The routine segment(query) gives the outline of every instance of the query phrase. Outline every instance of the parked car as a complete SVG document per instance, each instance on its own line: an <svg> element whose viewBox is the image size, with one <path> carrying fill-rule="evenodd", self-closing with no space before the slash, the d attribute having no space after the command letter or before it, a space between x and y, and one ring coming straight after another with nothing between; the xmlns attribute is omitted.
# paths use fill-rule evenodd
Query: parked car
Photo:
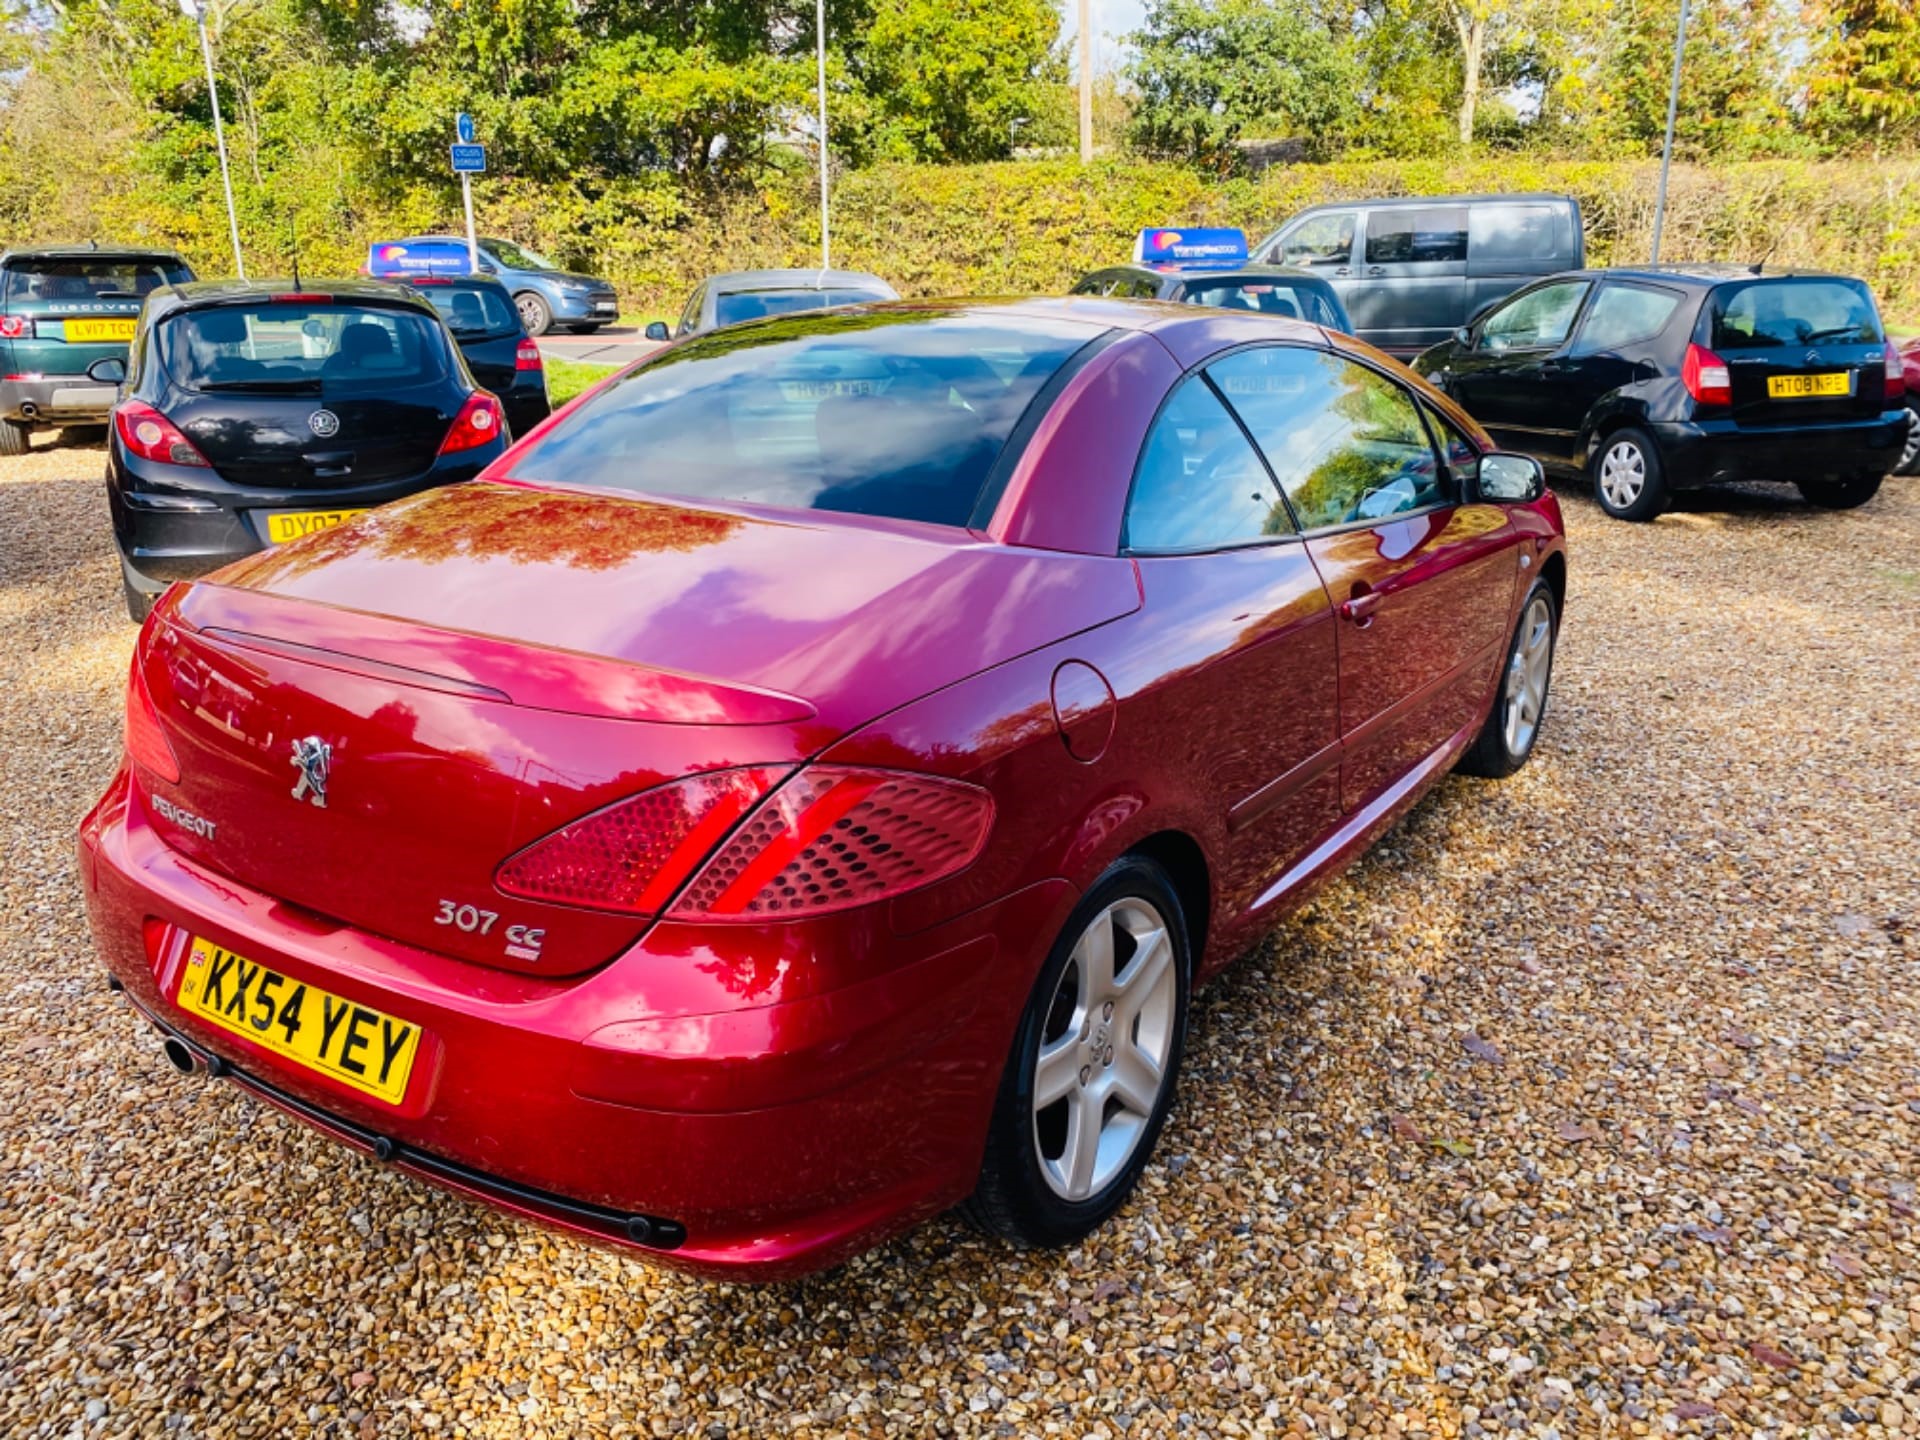
<svg viewBox="0 0 1920 1440"><path fill-rule="evenodd" d="M435 307L453 337L475 381L502 400L509 439L528 433L552 411L539 344L528 336L509 292L497 278L483 275L443 276L411 275L404 280Z"/></svg>
<svg viewBox="0 0 1920 1440"><path fill-rule="evenodd" d="M1537 277L1585 266L1583 223L1577 200L1566 195L1520 195L1402 198L1325 204L1302 211L1255 247L1255 255L1266 262L1307 268L1332 280L1359 337L1396 355L1410 355L1435 343L1494 302Z"/></svg>
<svg viewBox="0 0 1920 1440"><path fill-rule="evenodd" d="M497 276L510 292L527 333L535 338L557 328L576 333L591 333L618 318L618 295L611 283L599 277L567 271L537 252L503 237L481 236L477 243L481 272ZM452 275L471 271L466 238L442 235L421 235L380 243L361 273L382 273L382 259L397 266L404 256L422 273Z"/></svg>
<svg viewBox="0 0 1920 1440"><path fill-rule="evenodd" d="M1197 233L1225 241L1200 247L1203 258L1187 259L1175 255L1179 242L1194 231L1143 230L1134 262L1097 270L1078 280L1069 293L1124 299L1154 299L1218 307L1301 320L1351 334L1351 324L1331 283L1305 270L1249 263L1244 235L1237 230L1210 230Z"/></svg>
<svg viewBox="0 0 1920 1440"><path fill-rule="evenodd" d="M1908 433L1894 472L1901 475L1920 475L1920 337L1907 342L1901 351L1902 367L1905 390L1904 403L1908 413Z"/></svg>
<svg viewBox="0 0 1920 1440"><path fill-rule="evenodd" d="M896 291L884 280L870 273L827 269L769 269L725 273L710 277L694 290L671 332L665 322L650 322L644 333L647 339L661 342L751 320L836 306L899 299Z"/></svg>
<svg viewBox="0 0 1920 1440"><path fill-rule="evenodd" d="M344 522L377 505L425 488L470 479L505 449L500 401L476 384L432 306L405 288L377 281L306 282L297 292L285 282L201 282L155 290L143 310L128 362L109 356L88 371L97 383L122 386L109 437L108 496L129 614L140 620L169 583L200 576L234 559Z"/></svg>
<svg viewBox="0 0 1920 1440"><path fill-rule="evenodd" d="M1602 508L1618 519L1651 520L1674 490L1730 480L1788 480L1815 505L1845 509L1868 501L1897 460L1908 431L1899 353L1887 342L1870 290L1859 280L1819 272L1714 265L1584 271L1556 277L1523 290L1415 361L1414 368L1465 406L1500 443L1532 454L1553 468L1589 475Z"/></svg>
<svg viewBox="0 0 1920 1440"><path fill-rule="evenodd" d="M194 276L184 260L172 250L90 246L18 248L0 255L0 455L27 454L33 428L104 423L115 401L115 388L89 379L86 372L98 359L125 358L143 300L158 286L189 282Z"/></svg>
<svg viewBox="0 0 1920 1440"><path fill-rule="evenodd" d="M533 1218L706 1273L768 1279L829 1265L960 1201L992 1232L1050 1246L1084 1237L1122 1203L1148 1160L1177 1086L1192 986L1212 976L1454 768L1501 777L1525 764L1540 732L1566 575L1561 519L1536 461L1502 454L1457 406L1367 346L1307 325L1208 309L1065 300L904 304L808 315L686 339L593 393L471 485L440 490L167 595L140 636L128 688L127 760L80 829L81 870L95 938L114 983L159 1029L173 1064L210 1068L389 1164Z"/></svg>

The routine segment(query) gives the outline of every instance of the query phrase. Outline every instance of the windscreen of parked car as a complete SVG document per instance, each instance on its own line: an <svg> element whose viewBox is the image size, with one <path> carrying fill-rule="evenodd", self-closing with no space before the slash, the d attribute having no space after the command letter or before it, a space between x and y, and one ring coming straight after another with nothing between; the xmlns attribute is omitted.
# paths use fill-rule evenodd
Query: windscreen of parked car
<svg viewBox="0 0 1920 1440"><path fill-rule="evenodd" d="M881 301L892 297L876 292L850 288L815 289L811 287L732 292L717 296L715 302L716 324L724 326L751 320L842 305Z"/></svg>
<svg viewBox="0 0 1920 1440"><path fill-rule="evenodd" d="M1189 303L1302 320L1329 328L1344 329L1342 320L1323 292L1314 287L1273 280L1228 279L1217 282L1194 282L1189 284L1183 298Z"/></svg>
<svg viewBox="0 0 1920 1440"><path fill-rule="evenodd" d="M782 318L745 329L714 331L673 348L594 395L522 458L513 473L526 480L609 487L658 495L860 514L964 526L1017 422L1051 376L1103 332L1098 326L1043 317L947 311L843 311Z"/></svg>
<svg viewBox="0 0 1920 1440"><path fill-rule="evenodd" d="M452 333L462 340L502 336L518 331L521 327L517 313L505 295L489 287L464 287L449 285L423 285L415 287L418 293L432 304Z"/></svg>
<svg viewBox="0 0 1920 1440"><path fill-rule="evenodd" d="M5 270L4 301L9 304L27 300L84 302L93 299L139 299L163 285L189 282L195 277L184 264L173 258L80 257L76 258L21 258L10 263Z"/></svg>
<svg viewBox="0 0 1920 1440"><path fill-rule="evenodd" d="M332 394L361 393L441 381L447 375L447 355L439 327L426 315L407 309L320 302L264 301L177 312L160 324L157 336L163 362L173 380L188 390Z"/></svg>
<svg viewBox="0 0 1920 1440"><path fill-rule="evenodd" d="M1708 347L1717 351L1837 344L1883 344L1884 337L1869 290L1863 283L1838 278L1760 280L1715 290L1711 303L1711 339Z"/></svg>
<svg viewBox="0 0 1920 1440"><path fill-rule="evenodd" d="M512 269L533 271L556 270L561 268L548 258L533 250L506 239L497 237L488 237L482 243L500 263Z"/></svg>

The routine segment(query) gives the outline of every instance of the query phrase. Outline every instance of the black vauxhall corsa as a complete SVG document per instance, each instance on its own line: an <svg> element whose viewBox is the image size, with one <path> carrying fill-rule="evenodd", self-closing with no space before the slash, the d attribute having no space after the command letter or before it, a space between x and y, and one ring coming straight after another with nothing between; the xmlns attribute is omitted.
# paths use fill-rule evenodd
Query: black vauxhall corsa
<svg viewBox="0 0 1920 1440"><path fill-rule="evenodd" d="M1653 519L1673 490L1728 481L1790 481L1812 505L1847 509L1869 501L1899 459L1906 429L1901 368L1866 284L1844 276L1802 271L1762 272L1759 267L1691 265L1568 272L1539 281L1486 311L1413 362L1413 368L1460 402L1503 447L1529 452L1553 469L1587 474L1606 513L1634 521Z"/></svg>
<svg viewBox="0 0 1920 1440"><path fill-rule="evenodd" d="M478 386L433 308L409 288L367 281L327 281L295 287L285 282L204 282L155 290L148 300L127 361L102 360L89 373L100 383L124 381L109 441L108 492L129 612L139 620L169 583L203 574L239 557L340 523L369 508L430 487L468 480L504 451L504 425L497 397Z"/></svg>

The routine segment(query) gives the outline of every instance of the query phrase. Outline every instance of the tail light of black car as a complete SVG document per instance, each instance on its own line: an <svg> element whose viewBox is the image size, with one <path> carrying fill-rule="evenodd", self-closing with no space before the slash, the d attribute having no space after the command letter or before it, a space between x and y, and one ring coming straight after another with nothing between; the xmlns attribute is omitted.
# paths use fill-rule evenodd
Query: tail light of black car
<svg viewBox="0 0 1920 1440"><path fill-rule="evenodd" d="M141 401L127 400L117 405L112 413L115 426L122 443L132 453L146 459L170 464L210 468L210 462L174 424L157 410Z"/></svg>
<svg viewBox="0 0 1920 1440"><path fill-rule="evenodd" d="M515 365L516 371L543 371L544 367L541 353L537 344L531 337L521 339L517 347Z"/></svg>
<svg viewBox="0 0 1920 1440"><path fill-rule="evenodd" d="M441 457L485 446L503 433L501 409L494 396L484 391L475 391L467 400L456 417L438 452Z"/></svg>
<svg viewBox="0 0 1920 1440"><path fill-rule="evenodd" d="M501 891L526 898L639 915L669 914L670 918L703 921L763 921L805 918L886 900L933 883L966 868L984 848L995 808L988 792L961 782L890 770L818 765L792 775L785 767L749 767L705 774L655 788L578 820L510 857L494 877Z"/></svg>
<svg viewBox="0 0 1920 1440"><path fill-rule="evenodd" d="M1696 343L1690 343L1685 353L1682 369L1682 384L1695 402L1702 405L1731 405L1733 400L1730 369L1726 361L1714 352Z"/></svg>
<svg viewBox="0 0 1920 1440"><path fill-rule="evenodd" d="M1885 378L1884 397L1890 403L1904 398L1906 390L1902 353L1890 339L1885 344Z"/></svg>

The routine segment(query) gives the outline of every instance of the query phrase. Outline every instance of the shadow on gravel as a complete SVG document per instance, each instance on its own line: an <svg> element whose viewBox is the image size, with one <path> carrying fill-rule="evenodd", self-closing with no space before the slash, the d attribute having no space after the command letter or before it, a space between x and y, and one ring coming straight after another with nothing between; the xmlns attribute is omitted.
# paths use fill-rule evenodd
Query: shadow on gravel
<svg viewBox="0 0 1920 1440"><path fill-rule="evenodd" d="M1737 517L1774 515L1813 516L1848 513L1822 510L1808 504L1790 484L1753 484L1711 486L1674 492L1664 514L1692 514ZM1589 483L1580 480L1556 478L1549 485L1564 507L1580 507L1604 519Z"/></svg>

